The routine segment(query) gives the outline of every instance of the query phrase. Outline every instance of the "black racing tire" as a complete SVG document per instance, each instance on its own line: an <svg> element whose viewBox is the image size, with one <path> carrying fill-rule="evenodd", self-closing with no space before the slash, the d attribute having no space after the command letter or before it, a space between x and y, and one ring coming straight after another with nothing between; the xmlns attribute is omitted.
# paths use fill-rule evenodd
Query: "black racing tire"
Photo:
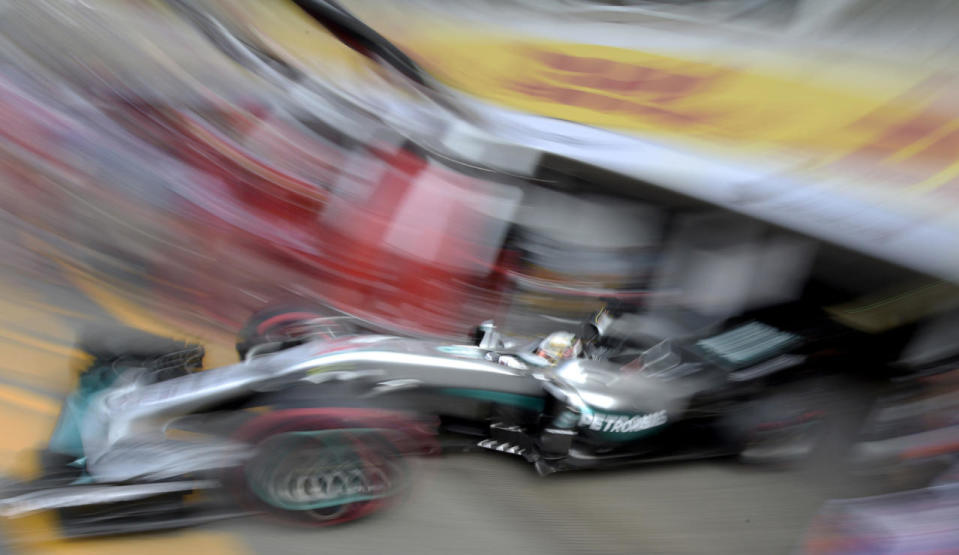
<svg viewBox="0 0 959 555"><path fill-rule="evenodd" d="M239 333L236 344L237 354L241 360L246 359L252 348L273 345L270 350L278 350L301 343L305 339L314 335L326 335L331 336L352 334L357 330L357 326L342 314L323 305L303 304L282 304L268 307L253 314ZM336 320L326 320L320 325L311 326L306 324L312 320L333 318Z"/></svg>
<svg viewBox="0 0 959 555"><path fill-rule="evenodd" d="M421 444L405 431L411 425L395 415L386 414L368 419L349 417L350 409L328 409L284 411L256 419L238 433L236 438L253 446L255 454L228 479L240 505L278 521L296 526L325 527L343 524L370 516L387 508L402 498L412 476L407 456L420 454ZM384 495L373 499L352 501L319 509L293 508L277 504L295 483L300 489L312 480L322 479L327 485L313 488L313 493L331 491L332 483L320 468L331 469L330 465L317 463L330 456L331 450L341 455L333 465L333 473L354 475L358 472L390 490ZM313 438L301 436L316 432L333 433L341 441L330 443L316 442Z"/></svg>
<svg viewBox="0 0 959 555"><path fill-rule="evenodd" d="M785 428L782 434L773 433L765 439L751 445L744 445L738 456L740 463L771 467L787 468L807 472L810 479L824 480L839 484L847 478L850 449L868 412L872 393L869 385L851 378L833 375L805 378L773 388L760 398L740 408L739 414L749 421L748 430L754 431L758 422L768 422L782 419L791 420L798 416L806 421L798 427ZM790 456L769 456L777 444L794 453ZM739 419L739 425L747 423ZM739 431L747 431L741 427Z"/></svg>
<svg viewBox="0 0 959 555"><path fill-rule="evenodd" d="M740 462L755 465L789 467L805 467L821 456L834 418L839 398L824 380L803 380L763 395L740 406L727 421L727 430L736 429L734 436Z"/></svg>

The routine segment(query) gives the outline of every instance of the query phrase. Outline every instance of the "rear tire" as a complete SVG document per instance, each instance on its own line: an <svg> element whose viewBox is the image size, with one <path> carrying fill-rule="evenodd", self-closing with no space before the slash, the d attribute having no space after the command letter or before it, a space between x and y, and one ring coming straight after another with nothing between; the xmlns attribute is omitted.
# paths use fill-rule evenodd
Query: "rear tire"
<svg viewBox="0 0 959 555"><path fill-rule="evenodd" d="M807 466L823 456L823 451L836 416L839 398L836 391L830 388L831 383L825 380L803 380L780 388L743 405L732 420L741 442L740 461L749 464L794 467Z"/></svg>

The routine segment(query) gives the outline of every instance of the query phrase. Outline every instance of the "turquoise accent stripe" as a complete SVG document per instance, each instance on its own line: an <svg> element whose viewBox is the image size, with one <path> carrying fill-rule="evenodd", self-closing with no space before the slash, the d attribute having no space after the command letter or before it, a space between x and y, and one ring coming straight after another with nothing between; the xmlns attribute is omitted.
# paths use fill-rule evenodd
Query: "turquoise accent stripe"
<svg viewBox="0 0 959 555"><path fill-rule="evenodd" d="M77 388L65 400L47 448L54 452L80 457L84 456L84 451L80 429L80 424L83 420L92 398L97 394L112 386L122 372L114 368L112 364L95 364L81 374Z"/></svg>
<svg viewBox="0 0 959 555"><path fill-rule="evenodd" d="M440 390L441 393L491 402L517 406L531 410L542 411L545 405L545 400L541 397L510 393L499 392L480 389L456 388L446 388Z"/></svg>

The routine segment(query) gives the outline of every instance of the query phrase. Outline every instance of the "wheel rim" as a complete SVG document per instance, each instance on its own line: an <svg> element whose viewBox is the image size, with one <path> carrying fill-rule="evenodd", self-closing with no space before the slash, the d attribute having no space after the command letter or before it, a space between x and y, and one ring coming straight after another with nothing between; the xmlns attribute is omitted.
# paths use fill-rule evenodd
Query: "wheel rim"
<svg viewBox="0 0 959 555"><path fill-rule="evenodd" d="M361 433L356 438L357 432L324 431L320 432L296 432L280 434L271 438L260 447L262 456L254 457L246 471L247 484L253 494L264 503L277 509L300 512L316 521L334 520L344 517L348 512L369 502L395 495L404 482L398 478L406 473L401 459L397 459L374 444L371 439L383 440L373 432Z"/></svg>

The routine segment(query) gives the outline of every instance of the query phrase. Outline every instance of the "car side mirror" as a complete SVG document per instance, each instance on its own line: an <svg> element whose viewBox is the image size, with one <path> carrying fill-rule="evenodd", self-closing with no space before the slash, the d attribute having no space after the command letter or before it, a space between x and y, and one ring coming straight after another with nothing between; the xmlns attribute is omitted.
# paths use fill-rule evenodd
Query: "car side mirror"
<svg viewBox="0 0 959 555"><path fill-rule="evenodd" d="M501 336L492 320L484 322L477 327L474 333L474 339L479 347L483 349L493 350L502 345Z"/></svg>

